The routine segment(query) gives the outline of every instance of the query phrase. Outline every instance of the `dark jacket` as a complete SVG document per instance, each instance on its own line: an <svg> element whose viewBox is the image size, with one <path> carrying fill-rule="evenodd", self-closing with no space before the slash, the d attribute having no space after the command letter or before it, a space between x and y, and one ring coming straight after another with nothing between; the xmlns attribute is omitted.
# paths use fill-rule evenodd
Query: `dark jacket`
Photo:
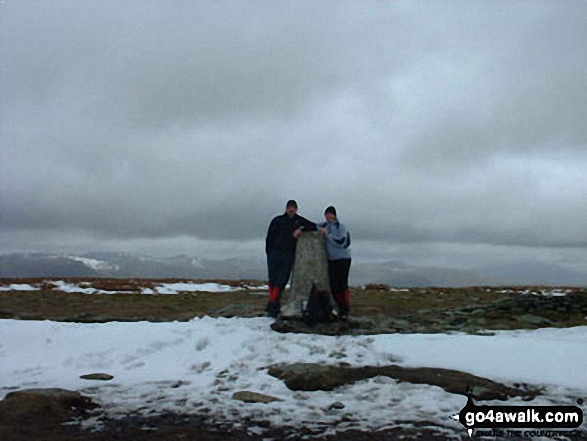
<svg viewBox="0 0 587 441"><path fill-rule="evenodd" d="M294 231L300 227L303 231L316 231L317 227L316 224L296 214L291 218L288 217L286 213L276 217L270 223L266 239L266 253L269 253L270 251L275 249L290 253L295 253L296 247L296 240L293 236Z"/></svg>

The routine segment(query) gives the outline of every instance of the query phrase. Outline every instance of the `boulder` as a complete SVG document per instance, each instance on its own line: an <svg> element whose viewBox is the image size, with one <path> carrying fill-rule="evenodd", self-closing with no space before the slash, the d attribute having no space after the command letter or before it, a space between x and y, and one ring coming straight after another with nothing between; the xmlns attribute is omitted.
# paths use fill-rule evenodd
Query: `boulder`
<svg viewBox="0 0 587 441"><path fill-rule="evenodd" d="M314 391L318 390L329 391L337 387L377 376L386 376L402 382L408 382L416 384L427 384L440 387L448 392L472 397L478 400L505 400L511 397L521 397L525 399L533 399L540 391L531 389L523 390L512 388L485 378L459 371L439 368L407 368L396 365L378 366L351 367L346 365L325 365L313 363L297 363L293 364L269 366L268 374L282 380L290 390Z"/></svg>
<svg viewBox="0 0 587 441"><path fill-rule="evenodd" d="M113 379L115 377L113 376L108 374L102 373L91 373L93 374L88 374L80 376L81 379L92 380L108 381Z"/></svg>
<svg viewBox="0 0 587 441"><path fill-rule="evenodd" d="M236 392L232 395L232 399L240 401L247 403L259 403L266 404L277 401L281 401L280 399L267 395L255 392L247 391L240 391Z"/></svg>
<svg viewBox="0 0 587 441"><path fill-rule="evenodd" d="M342 402L338 401L337 401L333 403L328 407L328 410L340 410L345 408L345 406Z"/></svg>
<svg viewBox="0 0 587 441"><path fill-rule="evenodd" d="M29 425L42 426L51 426L59 424L81 415L99 406L88 397L84 396L77 392L56 388L47 389L27 389L8 393L0 403L0 425L8 426L12 425L25 426Z"/></svg>
<svg viewBox="0 0 587 441"><path fill-rule="evenodd" d="M515 319L523 322L538 326L546 326L551 325L554 323L552 321L546 318L529 314L525 314L523 315L515 316Z"/></svg>

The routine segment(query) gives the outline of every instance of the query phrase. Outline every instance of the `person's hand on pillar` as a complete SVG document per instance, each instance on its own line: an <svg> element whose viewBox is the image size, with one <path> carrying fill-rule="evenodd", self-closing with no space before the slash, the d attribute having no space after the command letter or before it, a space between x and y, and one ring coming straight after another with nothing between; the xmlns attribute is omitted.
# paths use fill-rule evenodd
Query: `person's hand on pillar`
<svg viewBox="0 0 587 441"><path fill-rule="evenodd" d="M294 231L293 236L296 240L297 239L302 235L302 230L298 228Z"/></svg>

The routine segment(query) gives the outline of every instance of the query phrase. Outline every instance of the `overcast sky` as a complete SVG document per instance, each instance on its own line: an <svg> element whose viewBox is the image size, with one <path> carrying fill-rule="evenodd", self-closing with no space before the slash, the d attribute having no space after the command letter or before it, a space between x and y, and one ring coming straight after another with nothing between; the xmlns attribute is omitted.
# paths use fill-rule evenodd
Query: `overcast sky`
<svg viewBox="0 0 587 441"><path fill-rule="evenodd" d="M361 258L405 258L415 263L465 267L475 259L540 259L587 267L587 1L302 2L248 1L3 1L0 6L0 246L3 251L110 250L219 257L263 253L262 243L270 218L283 212L286 200L297 199L302 215L317 221L331 203L352 232L354 254Z"/></svg>

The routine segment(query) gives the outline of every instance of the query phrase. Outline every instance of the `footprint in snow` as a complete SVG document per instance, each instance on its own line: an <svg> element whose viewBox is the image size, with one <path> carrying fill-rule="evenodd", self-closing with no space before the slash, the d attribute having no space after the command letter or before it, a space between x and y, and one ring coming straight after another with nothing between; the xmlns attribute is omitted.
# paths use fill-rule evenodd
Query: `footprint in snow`
<svg viewBox="0 0 587 441"><path fill-rule="evenodd" d="M209 339L206 337L201 337L196 343L195 348L197 351L201 351L205 349L209 344Z"/></svg>
<svg viewBox="0 0 587 441"><path fill-rule="evenodd" d="M146 365L145 364L144 362L136 362L138 363L129 364L131 365L126 366L126 370L132 370L137 369Z"/></svg>

